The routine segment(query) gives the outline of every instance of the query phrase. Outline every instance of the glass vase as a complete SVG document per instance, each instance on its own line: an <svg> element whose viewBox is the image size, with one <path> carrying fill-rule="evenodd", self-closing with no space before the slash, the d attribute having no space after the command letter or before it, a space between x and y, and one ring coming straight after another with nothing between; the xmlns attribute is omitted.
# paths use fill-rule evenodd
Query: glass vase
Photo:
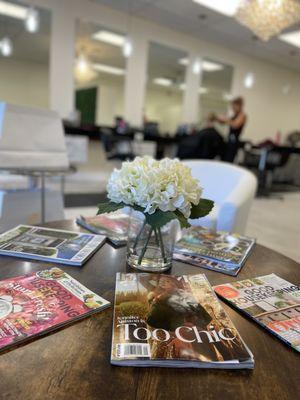
<svg viewBox="0 0 300 400"><path fill-rule="evenodd" d="M127 264L133 268L144 271L151 272L162 272L171 268L173 255L174 245L178 232L178 220L173 220L159 229L154 229L148 224L146 222L144 214L135 210L131 210L130 218L130 222L128 234L127 255Z"/></svg>

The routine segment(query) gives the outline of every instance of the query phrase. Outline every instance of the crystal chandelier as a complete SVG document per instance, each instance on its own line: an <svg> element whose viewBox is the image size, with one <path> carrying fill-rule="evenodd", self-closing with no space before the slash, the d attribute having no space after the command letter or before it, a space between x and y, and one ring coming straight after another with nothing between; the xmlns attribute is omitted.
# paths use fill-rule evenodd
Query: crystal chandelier
<svg viewBox="0 0 300 400"><path fill-rule="evenodd" d="M279 34L284 29L294 24L300 20L300 3L296 0L243 0L237 10L235 17L242 25L244 25L254 32L254 34L264 41L268 41L272 37Z"/></svg>

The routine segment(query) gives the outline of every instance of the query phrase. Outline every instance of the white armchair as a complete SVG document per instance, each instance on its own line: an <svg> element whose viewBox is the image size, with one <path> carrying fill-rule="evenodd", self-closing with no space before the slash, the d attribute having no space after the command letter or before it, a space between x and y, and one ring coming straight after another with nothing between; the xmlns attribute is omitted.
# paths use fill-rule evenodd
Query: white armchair
<svg viewBox="0 0 300 400"><path fill-rule="evenodd" d="M245 230L248 216L252 202L256 192L257 186L257 179L252 173L245 169L232 164L218 161L201 160L182 161L191 168L192 175L199 180L200 184L204 189L202 197L214 200L215 205L210 214L203 218L196 220L190 220L191 225L200 225L209 228L243 234Z"/></svg>

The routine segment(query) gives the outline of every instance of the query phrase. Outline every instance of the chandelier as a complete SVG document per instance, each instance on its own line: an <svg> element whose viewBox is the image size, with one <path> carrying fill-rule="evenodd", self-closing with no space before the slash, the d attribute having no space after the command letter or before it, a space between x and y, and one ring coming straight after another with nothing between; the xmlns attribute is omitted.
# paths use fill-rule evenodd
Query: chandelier
<svg viewBox="0 0 300 400"><path fill-rule="evenodd" d="M243 0L239 6L235 15L235 18L243 25L249 28L257 36L264 41L268 41L272 37L278 35L281 31L300 20L300 3L296 0Z"/></svg>

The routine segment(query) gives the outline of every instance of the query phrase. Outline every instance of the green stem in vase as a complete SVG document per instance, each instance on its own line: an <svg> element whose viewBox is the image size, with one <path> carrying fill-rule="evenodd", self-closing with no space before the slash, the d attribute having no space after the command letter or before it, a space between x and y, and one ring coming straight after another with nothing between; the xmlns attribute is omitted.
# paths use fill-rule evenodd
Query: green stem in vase
<svg viewBox="0 0 300 400"><path fill-rule="evenodd" d="M138 264L140 265L147 249L148 244L150 240L153 230L152 227L149 231L149 233L145 243L138 260Z"/></svg>
<svg viewBox="0 0 300 400"><path fill-rule="evenodd" d="M164 262L166 263L167 261L165 253L164 245L162 236L161 231L161 229L159 228L157 229L159 241L160 242L160 246L162 257Z"/></svg>
<svg viewBox="0 0 300 400"><path fill-rule="evenodd" d="M137 236L136 237L133 247L134 252L135 250L137 245L140 239L140 237L144 229L146 224L146 220L144 220L143 224Z"/></svg>

